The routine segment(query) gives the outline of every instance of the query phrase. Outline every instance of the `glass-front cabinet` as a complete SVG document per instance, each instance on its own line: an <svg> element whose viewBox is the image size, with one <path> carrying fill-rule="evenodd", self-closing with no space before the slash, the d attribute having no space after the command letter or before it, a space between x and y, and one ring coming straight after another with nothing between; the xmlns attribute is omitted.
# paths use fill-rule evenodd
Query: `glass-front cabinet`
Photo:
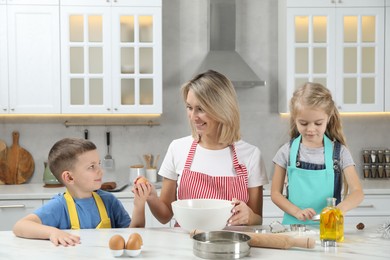
<svg viewBox="0 0 390 260"><path fill-rule="evenodd" d="M288 112L288 103L295 89L308 81L319 82L330 89L340 112L384 112L384 41L385 10L383 0L364 1L360 0L356 1L294 1L284 0L279 3L279 16L286 15L280 19L279 29L281 42L280 47L279 73L281 77L279 82L281 91L279 108L280 112Z"/></svg>
<svg viewBox="0 0 390 260"><path fill-rule="evenodd" d="M63 0L61 6L62 92L62 113L92 113L107 114L113 113L128 114L162 114L162 52L161 19L161 0L137 0L97 1L87 0L81 1Z"/></svg>

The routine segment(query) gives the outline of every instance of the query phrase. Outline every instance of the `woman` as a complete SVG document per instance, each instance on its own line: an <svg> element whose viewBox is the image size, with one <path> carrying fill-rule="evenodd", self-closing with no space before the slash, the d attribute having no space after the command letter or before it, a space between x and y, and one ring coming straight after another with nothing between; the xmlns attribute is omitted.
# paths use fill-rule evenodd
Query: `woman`
<svg viewBox="0 0 390 260"><path fill-rule="evenodd" d="M236 93L232 84L225 76L215 71L210 70L197 76L182 86L182 92L193 135L174 140L170 145L159 172L163 179L162 190L159 198L154 188L153 188L147 201L152 213L160 222L164 224L171 220L173 215L171 203L178 199L213 198L218 199L231 200L234 205L232 217L228 221L228 225L257 225L262 223L263 185L268 183L267 177L260 150L256 147L241 140L240 131L240 120L238 104Z"/></svg>

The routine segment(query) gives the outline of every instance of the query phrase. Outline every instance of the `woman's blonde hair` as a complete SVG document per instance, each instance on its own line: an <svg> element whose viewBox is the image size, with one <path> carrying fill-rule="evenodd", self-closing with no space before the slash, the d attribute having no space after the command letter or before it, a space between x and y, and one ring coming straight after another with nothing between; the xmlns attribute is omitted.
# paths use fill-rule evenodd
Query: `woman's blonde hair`
<svg viewBox="0 0 390 260"><path fill-rule="evenodd" d="M346 140L343 132L340 115L336 106L332 98L332 95L329 89L318 83L306 82L303 86L299 88L294 92L293 96L290 101L290 136L292 139L297 137L299 134L296 123L296 118L299 113L302 109L321 109L328 115L329 119L326 129L325 134L333 141L337 141L342 144L346 146ZM343 173L344 193L344 198L348 192L348 185L345 178L345 176Z"/></svg>
<svg viewBox="0 0 390 260"><path fill-rule="evenodd" d="M181 89L184 102L186 102L188 93L190 89L198 100L203 111L212 119L219 123L218 128L219 143L231 144L241 139L240 130L240 120L239 107L236 92L230 80L225 76L218 72L211 70L205 72L198 75L183 85ZM193 138L200 138L197 133L196 128L191 123L192 133Z"/></svg>

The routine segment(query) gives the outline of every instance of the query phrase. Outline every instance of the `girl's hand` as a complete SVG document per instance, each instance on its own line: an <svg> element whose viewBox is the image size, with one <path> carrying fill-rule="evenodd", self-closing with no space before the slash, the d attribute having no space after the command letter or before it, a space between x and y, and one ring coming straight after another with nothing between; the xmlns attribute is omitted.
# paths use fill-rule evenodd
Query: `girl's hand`
<svg viewBox="0 0 390 260"><path fill-rule="evenodd" d="M298 210L294 215L297 219L302 221L311 220L316 213L314 209L310 208L305 208L307 209Z"/></svg>
<svg viewBox="0 0 390 260"><path fill-rule="evenodd" d="M228 225L246 225L249 223L250 217L253 212L252 210L245 202L237 200L238 199L233 198L232 203L233 204L235 205L232 210L233 215L232 215L228 221Z"/></svg>
<svg viewBox="0 0 390 260"><path fill-rule="evenodd" d="M75 246L76 244L80 244L80 237L76 235L74 235L59 229L56 229L50 236L49 238L52 243L57 246L60 245L62 245L66 247L69 246Z"/></svg>

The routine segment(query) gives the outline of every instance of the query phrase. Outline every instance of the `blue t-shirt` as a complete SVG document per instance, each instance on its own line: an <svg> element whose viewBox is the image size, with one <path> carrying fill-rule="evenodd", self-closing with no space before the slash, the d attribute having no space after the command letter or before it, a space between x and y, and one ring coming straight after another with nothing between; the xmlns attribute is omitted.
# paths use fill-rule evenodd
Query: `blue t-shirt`
<svg viewBox="0 0 390 260"><path fill-rule="evenodd" d="M58 194L40 208L33 212L39 217L43 224L61 229L70 229L71 227L67 205L63 194ZM97 193L101 198L105 206L108 216L110 219L112 228L125 228L130 226L131 219L128 213L124 208L122 204L115 196L108 192L100 190L96 190ZM100 215L97 206L93 197L89 198L83 199L74 199L79 219L81 229L94 229L100 222Z"/></svg>

